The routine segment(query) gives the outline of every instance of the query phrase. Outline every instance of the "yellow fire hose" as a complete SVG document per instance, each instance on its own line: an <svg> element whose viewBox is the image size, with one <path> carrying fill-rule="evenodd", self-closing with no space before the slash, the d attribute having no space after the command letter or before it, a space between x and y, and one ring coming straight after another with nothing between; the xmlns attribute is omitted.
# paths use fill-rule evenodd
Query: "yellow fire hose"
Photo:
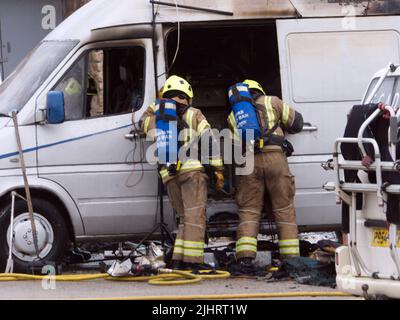
<svg viewBox="0 0 400 320"><path fill-rule="evenodd" d="M98 274L74 275L60 275L52 276L55 281L83 281L99 279L103 279L113 281L148 281L149 284L158 285L178 285L198 283L204 279L219 279L228 278L230 274L224 271L217 271L217 274L208 274L207 271L203 271L199 274L193 274L189 271L183 271L164 269L162 274L151 276L114 277L109 276L107 273ZM260 293L238 294L199 295L169 296L141 296L89 299L90 300L198 300L205 299L209 300L216 299L246 299L269 298L284 298L307 297L349 297L352 295L341 292L280 292L278 293ZM43 276L35 275L12 273L14 274L0 274L0 281L23 281L48 279L48 275Z"/></svg>
<svg viewBox="0 0 400 320"><path fill-rule="evenodd" d="M105 278L109 277L109 275L105 273L106 274L92 274L78 275L80 274L74 275L59 275L51 276L53 280L60 281L76 281L93 280L98 279ZM12 273L8 274L4 273L5 274L0 274L0 281L15 281L38 280L49 279L49 275L40 276L42 275L34 275L26 274Z"/></svg>
<svg viewBox="0 0 400 320"><path fill-rule="evenodd" d="M175 285L190 284L199 282L203 280L216 279L222 279L230 277L230 273L225 271L216 271L216 274L204 274L208 271L204 271L199 274L194 274L189 271L183 271L173 270L172 273L165 273L157 275L151 276L133 277L106 277L105 280L118 281L148 281L149 284L158 285Z"/></svg>
<svg viewBox="0 0 400 320"><path fill-rule="evenodd" d="M46 275L42 276L38 275L21 274L15 273L5 274L0 274L0 281L20 281L49 279L50 277L56 281L82 281L100 279L115 281L148 281L149 284L158 285L179 285L196 283L201 281L204 279L218 279L227 278L230 276L229 272L221 271L216 271L216 274L194 274L189 271L183 271L167 269L161 269L160 274L152 276L142 276L120 277L112 277L106 273L99 274L73 275L56 275L52 276ZM208 272L205 271L201 273Z"/></svg>

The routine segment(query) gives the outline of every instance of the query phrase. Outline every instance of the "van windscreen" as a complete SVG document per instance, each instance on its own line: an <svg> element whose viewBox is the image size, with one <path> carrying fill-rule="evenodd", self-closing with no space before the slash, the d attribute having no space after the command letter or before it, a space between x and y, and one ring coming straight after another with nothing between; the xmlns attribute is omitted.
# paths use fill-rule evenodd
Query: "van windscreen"
<svg viewBox="0 0 400 320"><path fill-rule="evenodd" d="M388 78L387 76L378 90L374 95L370 103L384 103L393 107L396 108L400 106L400 77L396 76L389 76ZM375 77L369 86L366 96L366 98L369 97L373 90L379 79Z"/></svg>
<svg viewBox="0 0 400 320"><path fill-rule="evenodd" d="M0 86L0 113L7 114L14 109L21 110L35 92L51 73L67 55L78 42L76 41L43 41L28 54L15 70Z"/></svg>

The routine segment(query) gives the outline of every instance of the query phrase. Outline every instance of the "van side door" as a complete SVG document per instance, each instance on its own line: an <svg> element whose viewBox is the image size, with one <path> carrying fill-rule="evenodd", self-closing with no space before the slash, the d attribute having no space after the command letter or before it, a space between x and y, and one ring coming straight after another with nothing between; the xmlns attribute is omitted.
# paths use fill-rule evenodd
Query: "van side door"
<svg viewBox="0 0 400 320"><path fill-rule="evenodd" d="M49 89L64 92L66 121L60 124L43 124L38 126L38 158L39 176L56 182L70 193L79 209L83 220L86 236L144 234L152 229L156 220L158 205L157 169L146 162L145 153L147 147L143 139L129 140L124 136L134 129L133 121L137 124L142 113L155 98L152 47L152 43L149 39L101 43L85 46L75 56L74 62L64 68L61 75Z"/></svg>

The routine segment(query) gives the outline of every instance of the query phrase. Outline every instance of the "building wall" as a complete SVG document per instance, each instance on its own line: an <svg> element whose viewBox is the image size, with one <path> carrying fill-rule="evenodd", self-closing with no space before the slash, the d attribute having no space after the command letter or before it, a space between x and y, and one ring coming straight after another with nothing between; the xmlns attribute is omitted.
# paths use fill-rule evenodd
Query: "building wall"
<svg viewBox="0 0 400 320"><path fill-rule="evenodd" d="M18 64L27 54L32 49L49 33L61 22L79 8L91 0L0 0L0 79L6 77L15 69Z"/></svg>
<svg viewBox="0 0 400 320"><path fill-rule="evenodd" d="M72 14L75 11L85 4L89 2L91 0L63 0L64 12L64 16L65 18Z"/></svg>
<svg viewBox="0 0 400 320"><path fill-rule="evenodd" d="M63 20L63 5L62 0L0 0L0 61L4 61L0 65L0 73L3 73L4 77L8 76L25 56L34 47L50 32Z"/></svg>

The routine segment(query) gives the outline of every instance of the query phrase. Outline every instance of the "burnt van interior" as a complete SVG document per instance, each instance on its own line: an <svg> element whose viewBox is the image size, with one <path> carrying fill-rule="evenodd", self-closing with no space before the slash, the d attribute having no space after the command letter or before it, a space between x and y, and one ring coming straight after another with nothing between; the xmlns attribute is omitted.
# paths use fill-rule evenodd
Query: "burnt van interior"
<svg viewBox="0 0 400 320"><path fill-rule="evenodd" d="M269 95L281 96L280 69L275 21L257 25L237 25L181 27L178 53L174 63L172 62L176 52L178 40L178 33L175 28L166 35L166 50L168 65L167 69L168 75L176 74L187 79L192 85L194 92L193 106L201 109L213 128L220 130L227 127L227 118L231 110L228 98L228 88L235 83L250 79L258 81ZM227 166L225 174L227 181L226 191L233 192L235 184L233 172L231 166Z"/></svg>
<svg viewBox="0 0 400 320"><path fill-rule="evenodd" d="M229 86L247 79L257 80L264 88L269 95L281 96L280 73L276 27L275 22L262 25L240 25L213 27L183 27L180 31L180 41L179 50L174 64L171 66L177 47L177 30L171 31L166 37L167 59L169 68L168 75L176 74L185 78L192 84L195 95L193 106L201 109L213 127L219 129L226 128L226 121L230 108L227 94Z"/></svg>

